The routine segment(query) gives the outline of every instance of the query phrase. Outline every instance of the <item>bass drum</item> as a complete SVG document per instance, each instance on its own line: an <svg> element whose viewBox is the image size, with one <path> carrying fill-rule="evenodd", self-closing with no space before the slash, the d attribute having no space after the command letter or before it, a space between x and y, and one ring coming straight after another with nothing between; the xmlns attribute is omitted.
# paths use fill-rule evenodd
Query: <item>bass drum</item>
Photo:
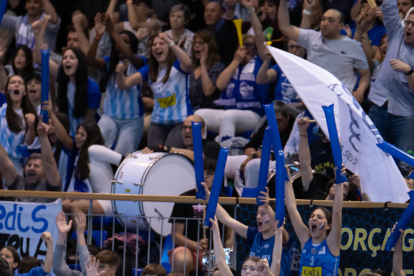
<svg viewBox="0 0 414 276"><path fill-rule="evenodd" d="M143 154L139 151L127 156L119 167L112 182L112 194L150 195L177 196L195 187L195 172L193 164L189 159L178 154L170 153L159 153ZM167 221L171 215L174 204L173 202L121 201L112 201L112 207L115 214L121 216L117 219L131 231L136 231L137 225L140 230L151 228L159 234L165 236L171 233L171 224Z"/></svg>
<svg viewBox="0 0 414 276"><path fill-rule="evenodd" d="M292 181L292 184L295 196L296 199L300 199L303 198L303 193L304 193L303 189L301 172L293 167L289 167ZM317 184L319 189L325 192L326 191L326 187L330 179L325 175L320 173L313 172L313 176L316 181ZM275 172L273 169L272 172L269 176L267 183L267 185L269 189L269 194L270 198L275 198Z"/></svg>

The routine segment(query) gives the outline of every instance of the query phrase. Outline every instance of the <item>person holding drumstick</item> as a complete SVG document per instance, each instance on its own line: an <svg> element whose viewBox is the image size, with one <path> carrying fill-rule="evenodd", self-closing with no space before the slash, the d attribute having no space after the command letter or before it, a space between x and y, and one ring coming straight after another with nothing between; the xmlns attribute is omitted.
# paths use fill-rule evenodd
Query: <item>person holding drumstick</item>
<svg viewBox="0 0 414 276"><path fill-rule="evenodd" d="M269 205L269 200L268 189L266 186L267 192L261 192L263 196L259 196L260 201L264 203L263 205L258 207L257 212L257 221L258 227L251 227L243 224L236 220L231 216L226 211L220 204L217 205L216 216L222 223L247 240L251 247L250 250L250 256L257 256L268 261L270 266L272 263L272 256L274 251L273 249L275 241L275 230L276 226L275 221L275 214L273 210ZM293 239L283 228L282 233L282 243L283 245L282 250L280 275L289 276ZM206 184L204 184L206 195L206 199L209 200L210 192Z"/></svg>

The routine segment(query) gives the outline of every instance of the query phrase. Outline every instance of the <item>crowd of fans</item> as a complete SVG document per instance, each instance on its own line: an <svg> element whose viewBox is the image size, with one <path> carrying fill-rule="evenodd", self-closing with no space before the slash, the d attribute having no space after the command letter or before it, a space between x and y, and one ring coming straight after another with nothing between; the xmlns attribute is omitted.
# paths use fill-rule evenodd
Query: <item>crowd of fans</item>
<svg viewBox="0 0 414 276"><path fill-rule="evenodd" d="M292 193L288 195L293 206L287 205L289 212L294 212L293 198L335 200L339 190L341 200L369 200L369 196L362 191L358 175L346 170L349 183L334 185L334 164L330 143L265 45L269 44L324 68L338 78L370 117L385 140L407 152L414 149L414 1L410 0L267 0L181 1L139 0L73 1L62 3L57 0L10 0L0 25L0 169L3 188L22 190L110 193L111 183L117 168L127 155L141 149L143 154L154 152L179 152L189 159L194 160L191 122L200 122L202 126L206 187L210 188L220 147L230 148L225 173L225 186L234 185L235 193L241 196L245 188L257 187L263 138L267 123L262 104L274 104L279 132L287 163L292 164ZM257 233L267 237L280 232L282 238L274 241L277 246L289 247L289 235L281 228L252 230L232 219L220 206L216 217L226 226L225 241L230 243L233 232L253 241ZM208 248L206 241L195 236L193 240L184 236L185 223L176 221L177 245L187 245L191 252ZM49 68L49 100L41 102L41 85L42 52L50 49ZM63 205L64 212L76 214L88 212L89 202L81 200L64 200ZM111 201L99 200L93 202L93 213L113 215ZM324 235L334 257L339 254L336 231ZM110 268L118 266L108 251L95 258ZM10 274L17 268L17 257L12 249L2 249L7 251ZM259 265L258 274L271 273L267 264L251 258L251 269ZM414 188L409 175L411 169L406 163L398 163L410 189ZM177 262L190 257L191 264L198 258L193 254L184 254L177 249L173 252ZM306 246L310 234L297 223L302 248ZM232 19L242 19L242 47ZM83 271L92 276L100 266L94 261ZM171 214L193 214L177 203ZM16 200L34 202L47 202L53 199L25 198ZM72 227L58 220L59 231L63 233ZM48 254L43 270L50 270L51 258ZM55 258L62 259L63 250L55 250ZM50 244L50 235L44 233L43 239ZM219 266L222 274L228 274L227 268ZM57 242L58 247L65 243L63 236ZM268 173L275 163L273 154ZM194 195L196 191L190 190L184 195ZM328 218L323 209L319 215ZM270 190L270 197L274 197L274 190ZM272 265L272 274L278 274ZM213 226L214 237L218 228ZM148 272L153 276L162 273Z"/></svg>

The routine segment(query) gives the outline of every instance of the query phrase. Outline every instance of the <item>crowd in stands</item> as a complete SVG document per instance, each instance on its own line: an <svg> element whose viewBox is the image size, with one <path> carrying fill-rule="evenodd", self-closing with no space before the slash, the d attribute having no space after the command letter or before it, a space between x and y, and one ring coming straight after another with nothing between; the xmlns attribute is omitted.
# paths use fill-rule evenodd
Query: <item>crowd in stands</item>
<svg viewBox="0 0 414 276"><path fill-rule="evenodd" d="M118 167L127 155L139 150L144 154L155 152L180 153L194 162L192 122L202 123L206 191L210 190L220 147L229 148L224 185L234 185L234 195L242 196L244 189L257 187L263 138L267 124L263 104L274 105L279 132L287 163L292 165L292 180L286 182L287 207L302 248L312 248L312 239L329 247L331 256L327 266L334 269L339 255L342 201L369 201L369 195L362 191L358 175L346 170L349 183L335 184L334 161L330 143L280 67L271 56L266 43L317 65L338 78L370 117L384 140L407 152L414 150L414 0L226 0L222 1L146 0L86 0L72 1L50 0L9 0L0 25L0 181L3 189L97 193L111 193L111 183ZM258 228L251 228L234 220L230 210L218 206L217 219L212 221L214 248L222 248L219 229L223 231L225 247L231 247L234 233L246 238L252 246L262 241L270 242L276 253L266 262L258 258L247 259L243 266L242 276L276 276L287 271L291 235L273 221L268 225L263 217L274 218L272 209L266 203L258 212ZM1 275L12 275L17 268L22 273L30 271L28 275L43 275L53 269L56 275L81 275L66 271L64 246L68 232L76 227L83 233L84 213L88 212L89 200L63 200L63 211L74 215L68 225L62 213L57 218L59 236L54 254L49 248L53 243L48 232L41 235L48 248L45 262L41 268L34 260L21 260L12 247L0 250ZM193 271L198 258L195 253L207 249L209 236L204 239L196 234L187 236L184 221L175 221L175 243L188 249L177 248L171 253L178 268L187 266L187 271ZM91 257L80 234L78 243L83 276L114 275L119 263L112 251L103 251ZM296 211L295 199L334 200L333 213L323 208L315 210L307 227ZM97 200L92 202L94 214L114 215L110 200ZM42 102L42 69L46 65L49 69L49 99ZM409 178L412 167L400 161L398 166L410 190L414 188L413 180ZM171 215L193 217L193 209L184 204L176 204ZM142 273L153 276L167 274L160 267L148 265ZM50 202L55 199L23 197L17 201L36 202ZM242 47L233 19L242 19ZM275 181L271 169L275 167L275 157L272 153L269 169L269 182ZM233 275L224 262L218 265L221 275ZM400 259L401 250L396 246L393 260ZM50 51L48 65L42 57L46 49ZM400 260L394 273L401 275ZM262 198L274 197L274 189ZM196 195L194 189L182 195ZM310 257L304 256L304 266Z"/></svg>

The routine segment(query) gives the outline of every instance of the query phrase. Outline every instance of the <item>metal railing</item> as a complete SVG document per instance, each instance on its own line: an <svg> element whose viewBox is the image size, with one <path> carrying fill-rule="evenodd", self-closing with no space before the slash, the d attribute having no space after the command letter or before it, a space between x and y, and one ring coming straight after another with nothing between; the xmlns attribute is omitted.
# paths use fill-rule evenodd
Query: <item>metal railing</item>
<svg viewBox="0 0 414 276"><path fill-rule="evenodd" d="M164 239L163 226L160 233L153 235L152 224L154 220L161 220L161 224L168 223L169 218L173 220L171 237L172 241L172 249L174 249L175 243L175 229L176 219L185 220L185 231L184 236L186 237L184 247L187 248L187 236L188 226L189 220L196 220L200 223L204 222L203 218L188 218L154 217L137 215L133 216L128 216L116 214L112 215L96 214L92 214L92 206L93 200L141 201L164 202L204 204L209 202L203 200L199 200L192 196L162 196L140 195L112 194L54 192L31 191L15 190L0 190L0 196L9 197L30 197L47 198L76 199L82 199L89 200L89 208L87 216L88 217L87 242L88 246L92 244L93 218L101 218L100 225L100 239L99 244L102 250L103 245L104 217L112 217L112 238L116 232L117 218L133 217L136 222L136 226L134 230L128 229L126 222L123 226L117 226L118 228L123 227L124 233L134 233L137 237L136 241L135 268L139 268L139 242L138 238L140 234L147 233L148 237L147 244L147 263L150 263L151 249L151 241L156 242L159 248L159 263L161 264L163 257L163 243ZM380 208L385 207L402 208L406 208L409 204L389 203L359 202L344 202L344 208ZM219 203L226 205L234 205L235 209L234 216L236 216L236 208L238 204L256 204L256 198L219 197ZM321 200L296 200L297 205L306 205L333 206L333 201ZM123 275L139 275L137 269L134 274L130 271L126 271L126 255L127 251L126 247L127 239L127 235L125 234L124 239L123 262ZM234 242L232 263L228 264L235 269L236 255L236 236L234 235ZM146 220L149 225L148 229L142 229L138 220ZM224 244L224 224L221 230L223 246ZM199 267L199 261L197 260L195 273L198 275ZM113 237L111 250L115 251L115 240ZM171 271L174 271L174 254L171 264ZM197 228L197 237L200 237L200 227ZM212 239L209 239L209 248L212 248ZM270 203L274 203L276 199L270 199ZM211 264L212 259L205 259ZM197 259L200 251L197 248ZM77 258L74 264L77 265ZM184 274L186 267L184 264ZM209 269L208 274L212 273ZM65 214L68 216L74 214ZM209 236L212 237L211 231ZM185 254L188 254L186 249Z"/></svg>

